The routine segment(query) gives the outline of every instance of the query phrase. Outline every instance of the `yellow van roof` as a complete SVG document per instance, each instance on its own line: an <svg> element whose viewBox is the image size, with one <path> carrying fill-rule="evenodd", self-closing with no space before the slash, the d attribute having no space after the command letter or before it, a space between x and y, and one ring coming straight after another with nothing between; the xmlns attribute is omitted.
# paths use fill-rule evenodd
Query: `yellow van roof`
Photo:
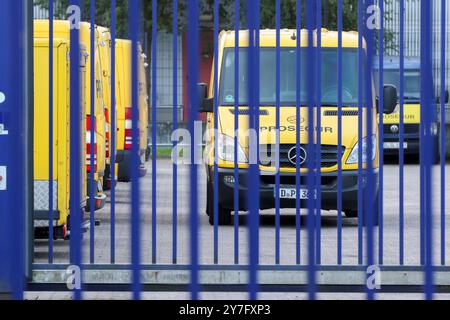
<svg viewBox="0 0 450 320"><path fill-rule="evenodd" d="M104 40L111 40L111 36L110 29L106 27L98 26L97 27L98 32L99 30L100 37Z"/></svg>
<svg viewBox="0 0 450 320"><path fill-rule="evenodd" d="M280 29L280 47L295 47L297 44L296 36L298 32L294 29ZM260 31L260 47L276 47L276 29L264 29ZM321 35L322 47L338 47L338 31L330 31L326 29L321 29ZM358 48L358 32L352 31L342 32L342 47L347 48ZM219 36L219 43L222 43L223 47L235 47L235 33L234 29L229 31L222 31ZM239 30L239 46L244 47L248 46L248 30ZM301 47L307 47L308 30L302 29L300 34L301 40ZM316 39L316 30L314 30L314 39ZM363 42L363 47L365 47L365 43Z"/></svg>
<svg viewBox="0 0 450 320"><path fill-rule="evenodd" d="M54 38L62 38L70 40L70 25L69 21L65 20L54 20L53 26L54 30ZM49 38L49 24L48 20L34 20L34 38ZM80 22L80 39L86 38L89 39L90 37L90 23L86 22Z"/></svg>
<svg viewBox="0 0 450 320"><path fill-rule="evenodd" d="M109 32L109 28L101 26L97 26L98 30L103 33L104 32Z"/></svg>
<svg viewBox="0 0 450 320"><path fill-rule="evenodd" d="M131 46L131 40L125 39L116 39L116 43L117 45L126 46Z"/></svg>

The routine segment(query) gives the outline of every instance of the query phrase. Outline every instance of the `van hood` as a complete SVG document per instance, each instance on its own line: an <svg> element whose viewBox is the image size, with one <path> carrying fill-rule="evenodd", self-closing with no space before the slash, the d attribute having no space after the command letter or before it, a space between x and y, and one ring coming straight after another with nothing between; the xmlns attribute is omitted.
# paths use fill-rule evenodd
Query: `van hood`
<svg viewBox="0 0 450 320"><path fill-rule="evenodd" d="M323 106L321 109L321 126L320 128L322 145L337 145L338 141L338 120L336 107L331 107ZM344 107L342 110L342 146L349 148L353 147L356 143L358 138L358 107ZM276 108L270 106L260 107L260 128L259 132L260 144L274 144L276 141ZM280 120L279 124L280 132L280 144L296 144L296 107L280 107ZM234 136L234 129L235 113L234 107L222 106L219 109L219 129L221 133L230 136ZM244 149L248 149L248 129L249 111L248 107L239 107L239 143ZM308 108L303 105L300 109L300 143L304 144L308 143ZM365 110L363 110L363 133L365 130L366 125L365 116ZM376 132L376 122L373 121L374 132ZM314 115L318 111L314 107ZM316 132L317 125L313 130Z"/></svg>

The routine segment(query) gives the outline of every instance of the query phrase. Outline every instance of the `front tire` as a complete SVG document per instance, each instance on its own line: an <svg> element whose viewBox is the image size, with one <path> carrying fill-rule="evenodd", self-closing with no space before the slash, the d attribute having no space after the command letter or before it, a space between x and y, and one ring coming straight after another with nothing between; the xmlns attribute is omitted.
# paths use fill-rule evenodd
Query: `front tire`
<svg viewBox="0 0 450 320"><path fill-rule="evenodd" d="M379 205L379 195L377 191L376 197L375 195L373 206L372 204L373 211L372 209L372 226L378 226L379 224L379 215L378 211ZM353 218L358 218L358 210L345 210L344 212L346 217ZM365 210L366 210L365 205L363 207L362 217L362 222L363 226L367 226L369 224L368 223Z"/></svg>
<svg viewBox="0 0 450 320"><path fill-rule="evenodd" d="M430 161L431 165L436 165L440 163L440 153L438 149L436 148L433 152L430 157Z"/></svg>
<svg viewBox="0 0 450 320"><path fill-rule="evenodd" d="M103 179L103 190L107 191L110 190L111 190L111 176L110 165L106 165L105 172Z"/></svg>
<svg viewBox="0 0 450 320"><path fill-rule="evenodd" d="M231 224L231 210L228 210L221 207L219 203L218 212L218 225L222 226ZM214 225L214 212L212 212L209 216L209 221L210 225Z"/></svg>
<svg viewBox="0 0 450 320"><path fill-rule="evenodd" d="M209 221L210 225L214 225L214 188L213 184L207 181L207 196L206 213L209 217ZM224 209L219 202L218 207L218 225L230 225L231 223L231 210Z"/></svg>
<svg viewBox="0 0 450 320"><path fill-rule="evenodd" d="M145 152L145 162L148 162L150 160L151 156L151 149L148 145Z"/></svg>

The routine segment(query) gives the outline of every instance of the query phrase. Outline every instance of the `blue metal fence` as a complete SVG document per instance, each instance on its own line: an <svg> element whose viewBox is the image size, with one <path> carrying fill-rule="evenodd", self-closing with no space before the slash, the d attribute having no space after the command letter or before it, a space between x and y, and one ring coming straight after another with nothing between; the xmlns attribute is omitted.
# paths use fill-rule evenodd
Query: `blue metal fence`
<svg viewBox="0 0 450 320"><path fill-rule="evenodd" d="M2 73L0 80L0 145L9 152L2 152L0 156L0 258L0 292L9 292L14 299L23 299L23 292L25 268L25 232L18 232L22 228L26 229L26 220L27 202L29 198L28 188L22 187L29 182L26 176L27 152L24 142L28 142L26 132L28 114L26 96L27 86L22 80L27 73L26 66L30 61L23 49L27 42L18 35L24 34L27 26L24 22L27 8L26 2L4 2L0 15L1 39L10 46L4 46L1 55L0 69ZM17 30L17 33L10 32L11 29Z"/></svg>
<svg viewBox="0 0 450 320"><path fill-rule="evenodd" d="M94 171L96 118L96 1L90 1L90 141L89 212L81 209L83 184L80 160L82 157L82 104L80 100L80 31L76 26L70 29L70 243L68 260L55 259L54 216L58 209L48 206L48 248L45 263L37 258L33 266L36 273L28 285L23 284L23 261L19 253L25 253L23 240L16 236L24 229L22 215L10 215L11 212L26 212L22 205L26 203L25 190L17 181L22 181L21 166L25 166L22 152L0 152L0 259L12 265L0 265L0 288L13 292L20 299L24 290L63 287L67 284L55 275L64 274L68 265L80 266L84 287L74 289L74 298L82 299L82 290L104 288L113 283L133 292L133 298L139 299L144 289L179 288L190 291L192 299L199 299L201 291L220 287L248 291L250 299L257 299L261 290L306 290L312 300L320 290L347 290L348 287L367 292L367 299L374 299L378 288L366 284L375 265L383 275L391 273L395 279L385 285L400 290L415 287L428 299L434 298L435 282L440 288L450 288L450 283L442 275L449 275L446 265L446 198L445 198L445 43L441 44L440 103L436 107L432 74L432 2L421 1L421 69L420 69L420 263L408 263L405 248L408 224L406 196L409 188L405 185L405 127L404 15L399 16L398 234L386 239L386 210L383 208L387 183L394 183L385 178L383 144L385 97L383 72L379 72L379 97L373 96L373 61L378 50L378 70L383 70L385 32L382 18L374 28L368 21L384 13L383 1L358 0L357 62L357 103L349 103L344 99L344 26L343 0L337 1L336 70L324 70L323 1L296 1L295 25L283 26L281 0L274 1L274 94L273 106L261 100L261 47L267 46L261 29L260 0L234 1L234 98L231 104L225 106L220 96L223 67L218 0L213 1L213 52L214 52L212 87L209 95L213 113L206 116L213 125L213 173L206 180L212 233L202 234L201 196L204 176L198 173L204 167L198 163L201 145L197 122L199 112L203 108L197 84L200 78L199 0L187 0L187 84L190 116L187 123L190 143L188 150L189 166L177 164L184 141L173 141L173 164L166 167L158 162L158 150L156 145L157 97L158 76L156 66L159 3L151 1L151 179L140 178L141 167L140 134L141 81L140 73L141 0L130 0L128 6L128 34L131 41L130 83L127 83L131 98L132 147L130 152L131 187L126 190L130 214L123 217L117 201L124 191L116 183L117 109L116 0L111 0L111 100L110 137L111 189L109 194L109 216L95 210L96 184ZM11 32L4 34L11 51L0 51L0 149L13 150L13 146L34 147L19 138L25 129L18 121L19 114L9 109L11 104L25 106L20 94L25 75L11 71L20 69L21 46ZM289 233L282 223L283 215L280 189L286 187L281 164L282 108L289 108L282 98L282 51L286 47L295 52L295 101L289 107L295 108L295 161L289 187L296 192L292 207L296 216ZM260 217L263 195L261 190L268 187L261 182L266 172L260 162L262 143L261 112L272 115L275 129L273 249L261 244L267 234ZM348 189L344 159L353 146L344 144L343 135L349 130L347 117L357 114L354 147L358 149L354 178L356 181L357 209L352 214L357 218L356 243L351 264L345 261L344 193ZM223 147L220 136L227 125L233 131L233 164L227 177L232 178L233 227L221 226L223 192L219 148ZM325 112L334 111L337 132L333 146L336 153L335 169L331 174L322 168L325 141L322 130ZM336 195L336 230L334 239L323 224L323 204L327 201L323 182L332 175ZM54 50L49 50L49 159L54 159ZM10 20L8 17L21 16L22 4L8 0L0 32L13 29L22 30L26 19ZM440 197L438 206L433 196L434 135L440 134ZM173 54L173 130L178 130L178 54ZM323 101L323 72L330 72L335 79L336 101ZM118 230L124 218L131 227L128 231L128 261L116 253L123 239ZM179 31L179 1L172 1L173 50L177 52ZM243 118L251 133L245 137L248 164L239 163L239 144ZM169 167L172 189L169 208L160 203L160 190L165 190L170 183L158 174ZM387 241L398 242L398 258L395 264L385 264ZM54 1L49 1L49 48L54 48ZM53 204L54 162L49 160L48 204ZM291 235L293 244L292 261L285 263L282 256L292 250L283 244L283 233ZM187 229L189 237L187 258L180 259L183 232ZM206 242L212 246L212 263L202 263L202 251ZM441 39L445 39L446 0L441 1ZM435 225L439 225L439 260L433 259ZM170 240L170 263L163 263L164 250L157 245ZM105 263L96 241L110 241L106 251L110 254ZM67 15L77 14L81 0L71 0ZM96 218L109 219L109 230L97 227ZM289 28L294 45L286 45L284 26ZM226 106L233 115L232 124L221 113ZM441 121L440 132L433 131L438 109ZM230 251L220 245L226 236L232 245ZM246 222L241 224L238 211L247 211ZM222 263L224 255L232 255L232 264ZM89 234L84 232L86 215L89 213ZM331 265L325 257L332 249L334 262ZM305 163L300 162L302 150L309 155ZM261 263L261 255L269 255L271 261ZM167 222L173 237L168 237L164 228ZM405 11L404 0L399 0L400 13ZM189 215L181 216L186 201ZM12 195L25 198L11 203ZM243 67L246 87L241 88ZM179 174L189 169L184 181ZM397 272L407 272L409 281ZM304 189L308 196L300 198ZM241 55L241 48L245 48L245 56ZM88 260L82 253L89 252Z"/></svg>

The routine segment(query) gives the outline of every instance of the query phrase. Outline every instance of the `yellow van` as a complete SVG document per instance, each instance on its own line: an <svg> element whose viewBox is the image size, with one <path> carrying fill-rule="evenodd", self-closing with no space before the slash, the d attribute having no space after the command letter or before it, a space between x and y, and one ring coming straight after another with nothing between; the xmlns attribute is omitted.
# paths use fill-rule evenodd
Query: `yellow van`
<svg viewBox="0 0 450 320"><path fill-rule="evenodd" d="M297 162L301 165L301 173L307 172L306 166L308 137L306 100L307 94L307 54L301 54L302 67L301 81L300 136L300 159L296 159L296 97L297 93L296 86L296 30L280 30L280 127L279 157L280 161L280 189L275 191L275 160L265 161L268 155L276 153L276 111L275 107L276 87L276 30L264 30L260 32L260 110L259 114L260 180L260 209L275 208L276 191L280 193L280 208L296 208L296 190L295 179ZM218 102L218 141L219 199L218 224L225 225L231 223L231 212L234 208L234 141L235 69L235 31L222 31L219 38L218 69ZM337 62L338 33L322 29L322 65L321 144L321 183L320 190L322 198L321 210L337 210L338 141L337 132L338 117ZM342 208L347 217L357 217L358 178L358 34L354 32L342 32L343 84L342 137ZM248 32L240 31L239 54L239 130L238 134L239 202L239 210L247 210L247 191L246 180L249 156L247 82L247 62ZM209 133L206 140L207 184L207 211L210 223L214 223L213 207L214 159L214 140L213 87L214 73L212 75L208 94L206 84L199 84L200 112L207 112L207 128ZM378 175L378 136L376 122L375 98L373 104L372 120L374 132L369 135L364 134L362 144L363 150L367 149L367 140L371 139L374 153L372 161L375 174ZM397 95L395 86L385 86L384 91L384 113L391 113L396 105ZM302 208L307 205L308 191L302 178L300 196ZM302 30L301 51L307 50L307 30ZM363 152L363 162L367 163L367 154ZM366 120L367 113L364 109L362 116ZM378 215L374 214L374 219L376 224ZM375 199L374 208L379 203ZM365 124L362 133L366 132ZM378 197L377 190L374 199Z"/></svg>
<svg viewBox="0 0 450 320"><path fill-rule="evenodd" d="M69 199L70 191L70 144L73 140L70 136L70 67L69 52L70 46L67 40L55 38L53 42L54 66L53 121L53 204L55 221L54 239L65 239L69 234L68 226L70 213ZM48 237L49 187L49 39L34 39L34 60L39 63L34 63L34 212L36 236ZM85 84L81 84L80 103L82 107L81 126L82 133L85 129ZM86 51L82 49L80 61L81 80L85 78L86 68ZM84 208L86 204L86 189L84 185L82 192L80 208ZM85 166L85 158L83 155L80 160L81 165ZM81 177L86 178L85 170ZM82 147L82 155L86 149Z"/></svg>
<svg viewBox="0 0 450 320"><path fill-rule="evenodd" d="M131 178L131 153L132 139L131 84L131 41L127 40L119 39L116 42L116 103L118 130L117 133L117 161L119 165L118 180L122 182L129 182ZM142 55L142 50L139 49L140 54L139 63L139 100L139 135L141 164L139 171L141 177L147 173L144 165L147 145L148 115L147 93L145 79L145 72L141 72L144 67Z"/></svg>
<svg viewBox="0 0 450 320"><path fill-rule="evenodd" d="M103 90L103 98L105 105L106 133L105 138L106 166L103 184L103 189L108 191L111 187L111 153L117 153L117 142L115 150L113 150L111 145L112 139L111 135L115 133L111 131L113 120L115 123L116 132L117 132L117 116L112 120L111 103L111 38L110 30L104 27L98 26L98 30L100 39L99 42L100 64L102 76ZM116 176L117 178L118 168L117 163L114 167Z"/></svg>
<svg viewBox="0 0 450 320"><path fill-rule="evenodd" d="M106 162L105 155L106 154L105 147L106 124L104 109L102 79L101 74L99 52L98 48L99 38L98 31L96 31L95 50L95 83L95 115L94 142L91 143L91 83L90 71L91 69L91 61L90 57L91 53L90 42L90 24L85 22L80 22L80 43L84 45L87 53L85 79L83 79L85 84L86 136L86 171L90 174L92 165L90 151L93 144L94 152L93 166L94 172L94 178L97 189L95 192L95 209L97 210L103 207L106 202L106 196L103 192L103 179L105 171ZM63 20L54 20L54 37L70 41L70 25L69 21ZM34 35L35 39L49 38L49 23L45 20L34 20ZM89 195L89 175L86 181ZM86 207L89 212L89 200Z"/></svg>

